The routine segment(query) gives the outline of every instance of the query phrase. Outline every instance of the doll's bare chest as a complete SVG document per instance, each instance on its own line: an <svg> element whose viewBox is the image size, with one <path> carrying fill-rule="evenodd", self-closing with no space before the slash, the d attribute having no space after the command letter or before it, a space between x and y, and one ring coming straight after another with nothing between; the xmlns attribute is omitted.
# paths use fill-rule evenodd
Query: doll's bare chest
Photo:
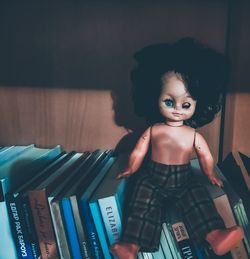
<svg viewBox="0 0 250 259"><path fill-rule="evenodd" d="M155 160L167 163L185 163L189 161L191 154L193 150L194 136L194 130L187 128L158 128L153 133L151 137L152 153Z"/></svg>
<svg viewBox="0 0 250 259"><path fill-rule="evenodd" d="M164 134L159 134L153 137L152 139L152 143L155 148L168 148L168 149L172 148L182 150L188 150L192 149L193 145L193 138L192 140L191 136L187 136L186 134L182 134L178 135L174 134L162 133Z"/></svg>

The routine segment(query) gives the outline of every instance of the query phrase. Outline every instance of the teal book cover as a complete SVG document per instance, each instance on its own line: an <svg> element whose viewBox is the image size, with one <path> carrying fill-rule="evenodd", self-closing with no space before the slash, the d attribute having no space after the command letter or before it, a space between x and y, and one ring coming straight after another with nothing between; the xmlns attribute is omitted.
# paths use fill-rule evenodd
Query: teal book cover
<svg viewBox="0 0 250 259"><path fill-rule="evenodd" d="M0 211L1 216L0 219L0 231L3 235L1 240L0 247L0 258L15 258L17 257L15 245L12 235L6 203L5 196L7 193L17 188L28 180L32 175L32 171L28 166L32 161L40 159L41 164L46 163L43 157L50 150L48 149L39 148L32 145L28 145L30 146L25 147L25 150L17 155L14 156L9 160L0 166L0 178L1 180L0 184L1 192ZM62 152L60 146L56 146L58 153ZM16 148L12 148L11 152ZM10 249L6 249L7 246ZM19 149L21 147L16 147Z"/></svg>
<svg viewBox="0 0 250 259"><path fill-rule="evenodd" d="M89 202L94 222L95 222L99 238L102 242L102 248L106 259L107 258L112 258L109 251L109 246L119 240L121 234L122 228L122 210L125 193L126 179L117 180L116 176L124 170L127 165L128 161L128 155L119 155L116 161L91 197Z"/></svg>
<svg viewBox="0 0 250 259"><path fill-rule="evenodd" d="M63 212L65 216L64 218L69 241L72 252L72 258L78 258L79 254L83 258L87 259L91 258L91 252L89 243L88 236L84 228L83 221L82 223L81 218L80 211L78 205L78 200L80 196L87 188L98 175L108 162L112 154L110 150L100 151L92 157L91 161L86 166L84 170L84 176L69 189L63 196L64 196L60 203ZM77 242L74 241L76 238ZM62 206L67 205L64 207Z"/></svg>
<svg viewBox="0 0 250 259"><path fill-rule="evenodd" d="M91 212L89 204L89 199L90 201L91 196L102 181L116 160L116 158L112 156L102 168L98 174L88 187L80 194L79 199L79 207L81 216L85 229L86 233L87 233L91 251L93 257L97 259L101 259L104 258L102 251L102 249L97 232L98 230L95 225Z"/></svg>

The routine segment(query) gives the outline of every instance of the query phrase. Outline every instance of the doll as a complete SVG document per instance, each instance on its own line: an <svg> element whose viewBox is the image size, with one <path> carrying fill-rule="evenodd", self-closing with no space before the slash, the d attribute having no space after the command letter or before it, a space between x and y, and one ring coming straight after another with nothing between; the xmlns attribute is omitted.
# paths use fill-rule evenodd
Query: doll
<svg viewBox="0 0 250 259"><path fill-rule="evenodd" d="M164 219L164 212L167 208L165 199L172 198L181 211L190 234L196 241L201 243L206 241L217 255L223 255L233 248L243 237L243 230L237 226L226 229L222 220L218 214L205 188L193 177L190 167L190 158L194 149L202 170L206 175L211 183L221 187L224 183L213 174L214 162L207 143L200 133L196 132L195 128L212 121L215 115L220 109L220 95L227 80L227 71L225 59L222 55L190 39L183 39L172 45L160 45L144 49L137 58L139 64L132 74L132 78L135 85L133 94L134 100L140 100L137 112L145 116L150 125L139 139L130 156L127 169L116 178L129 177L138 171L138 176L136 180L128 206L128 215L125 221L123 233L119 242L111 246L110 251L120 259L135 259L138 251L151 252L158 250L162 224ZM140 170L148 153L150 157L141 171Z"/></svg>

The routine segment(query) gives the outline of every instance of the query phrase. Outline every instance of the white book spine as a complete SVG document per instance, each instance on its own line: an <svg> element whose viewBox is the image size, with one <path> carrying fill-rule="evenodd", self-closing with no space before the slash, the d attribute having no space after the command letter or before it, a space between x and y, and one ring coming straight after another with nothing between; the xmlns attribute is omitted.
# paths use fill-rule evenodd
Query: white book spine
<svg viewBox="0 0 250 259"><path fill-rule="evenodd" d="M110 196L112 197L108 197L100 199L98 201L104 224L110 245L111 245L115 243L119 240L121 234L122 228L122 224L117 205L116 201L115 196Z"/></svg>
<svg viewBox="0 0 250 259"><path fill-rule="evenodd" d="M6 204L7 203L3 201L1 202L0 203L0 231L1 235L0 250L0 259L17 259L15 244L12 236L9 219Z"/></svg>

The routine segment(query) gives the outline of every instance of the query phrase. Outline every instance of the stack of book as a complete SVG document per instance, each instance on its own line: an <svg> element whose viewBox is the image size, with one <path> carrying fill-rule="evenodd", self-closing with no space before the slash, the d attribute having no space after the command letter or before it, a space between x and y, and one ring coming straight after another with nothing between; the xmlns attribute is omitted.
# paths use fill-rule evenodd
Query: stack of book
<svg viewBox="0 0 250 259"><path fill-rule="evenodd" d="M127 179L115 180L116 176L127 166L128 156L124 154L115 156L112 150L97 150L93 152L64 152L59 145L52 148L39 148L34 145L12 146L0 148L0 231L1 235L0 250L0 259L33 258L99 258L110 259L114 258L109 251L109 246L119 240L122 228L125 193ZM211 251L197 245L192 241L183 221L177 210L174 208L169 210L166 216L166 220L163 224L159 250L153 253L139 253L138 258L148 259L152 258L156 259L211 258ZM209 185L203 176L197 160L192 160L192 166L195 173L205 182L218 210L228 227L237 223L243 227L246 233L245 238L229 255L233 258L246 258L249 253L249 225L244 205L242 201L222 174L217 166L216 170L226 184L224 189Z"/></svg>

